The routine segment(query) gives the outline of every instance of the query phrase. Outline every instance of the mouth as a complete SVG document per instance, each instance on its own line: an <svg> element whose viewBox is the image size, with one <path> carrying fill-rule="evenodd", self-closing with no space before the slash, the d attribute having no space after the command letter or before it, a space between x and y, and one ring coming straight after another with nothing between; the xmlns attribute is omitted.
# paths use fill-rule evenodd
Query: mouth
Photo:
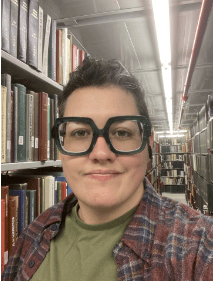
<svg viewBox="0 0 213 281"><path fill-rule="evenodd" d="M94 170L92 171L91 171L85 174L88 178L100 181L105 181L110 180L116 178L120 175L123 174L115 170Z"/></svg>

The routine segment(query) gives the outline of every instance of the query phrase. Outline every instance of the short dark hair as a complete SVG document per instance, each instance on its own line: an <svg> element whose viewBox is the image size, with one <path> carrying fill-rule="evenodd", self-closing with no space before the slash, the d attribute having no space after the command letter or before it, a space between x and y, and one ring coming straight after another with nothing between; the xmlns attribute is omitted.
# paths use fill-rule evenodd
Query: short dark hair
<svg viewBox="0 0 213 281"><path fill-rule="evenodd" d="M74 72L70 73L70 79L63 92L59 97L59 116L63 117L67 99L71 94L74 91L79 88L95 86L93 87L100 87L113 85L121 88L127 92L132 94L135 99L139 112L139 114L145 116L148 120L151 126L151 123L148 112L144 97L144 93L137 79L131 74L127 70L120 61L115 59L107 61L102 59L97 59L89 57L86 57L83 62L83 65L78 67Z"/></svg>

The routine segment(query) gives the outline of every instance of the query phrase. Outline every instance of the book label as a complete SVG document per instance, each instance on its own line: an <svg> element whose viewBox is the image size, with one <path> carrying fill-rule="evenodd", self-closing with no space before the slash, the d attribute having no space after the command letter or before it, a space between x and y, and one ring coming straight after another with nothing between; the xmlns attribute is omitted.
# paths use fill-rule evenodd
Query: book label
<svg viewBox="0 0 213 281"><path fill-rule="evenodd" d="M11 145L11 141L7 141L7 149L10 150Z"/></svg>
<svg viewBox="0 0 213 281"><path fill-rule="evenodd" d="M5 251L4 254L4 265L6 265L8 261L8 251Z"/></svg>
<svg viewBox="0 0 213 281"><path fill-rule="evenodd" d="M35 148L38 148L38 138L35 138Z"/></svg>
<svg viewBox="0 0 213 281"><path fill-rule="evenodd" d="M31 147L34 148L34 136L32 136L31 139Z"/></svg>
<svg viewBox="0 0 213 281"><path fill-rule="evenodd" d="M19 136L19 143L17 144L22 145L24 144L24 140L23 136Z"/></svg>

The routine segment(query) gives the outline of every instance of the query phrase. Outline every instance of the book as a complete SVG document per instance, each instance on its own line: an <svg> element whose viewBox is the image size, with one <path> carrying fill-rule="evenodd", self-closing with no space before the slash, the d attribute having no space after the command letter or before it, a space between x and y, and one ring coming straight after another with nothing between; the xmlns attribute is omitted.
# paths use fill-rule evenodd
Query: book
<svg viewBox="0 0 213 281"><path fill-rule="evenodd" d="M213 93L212 95L208 95L208 99L209 113L209 117L212 117L213 115Z"/></svg>
<svg viewBox="0 0 213 281"><path fill-rule="evenodd" d="M49 47L48 52L48 77L55 81L56 81L56 20L54 20L52 19L50 31Z"/></svg>
<svg viewBox="0 0 213 281"><path fill-rule="evenodd" d="M10 15L10 54L15 57L17 58L17 50L18 32L18 23L19 5L19 1L17 0L11 0Z"/></svg>
<svg viewBox="0 0 213 281"><path fill-rule="evenodd" d="M9 196L18 196L19 200L18 209L18 236L21 235L21 234L25 227L25 196L25 190L17 190L9 189Z"/></svg>
<svg viewBox="0 0 213 281"><path fill-rule="evenodd" d="M39 128L38 130L39 124L39 94L36 92L31 91L32 94L33 92L34 98L34 129L34 155L33 159L34 161L38 161L38 152L39 136Z"/></svg>
<svg viewBox="0 0 213 281"><path fill-rule="evenodd" d="M58 181L65 182L67 187L67 195L69 195L72 191L66 180L67 179L63 176L56 176L55 179L55 181Z"/></svg>
<svg viewBox="0 0 213 281"><path fill-rule="evenodd" d="M32 179L31 177L27 183L27 190L35 190L35 218L41 214L40 202L41 198L41 191L40 193L41 185L41 178L39 177L32 177Z"/></svg>
<svg viewBox="0 0 213 281"><path fill-rule="evenodd" d="M53 204L54 206L54 201L55 185L55 178L52 176L46 176L45 179L44 197L45 204L44 205L45 210L52 206Z"/></svg>
<svg viewBox="0 0 213 281"><path fill-rule="evenodd" d="M40 5L39 8L39 25L38 30L39 28L38 33L38 69L41 73L43 70L43 60L42 62L43 55L43 10Z"/></svg>
<svg viewBox="0 0 213 281"><path fill-rule="evenodd" d="M62 77L62 31L63 30L60 29L56 30L56 82L62 85L63 82Z"/></svg>
<svg viewBox="0 0 213 281"><path fill-rule="evenodd" d="M9 186L5 185L6 186L1 186L1 199L4 199L5 201L5 242L4 259L4 263L5 265L8 261L9 242L8 234L9 232L9 219L8 212L9 204L8 206L9 198Z"/></svg>
<svg viewBox="0 0 213 281"><path fill-rule="evenodd" d="M53 97L54 97L54 123L55 121L59 116L58 107L58 97L55 93ZM58 152L57 147L54 139L54 160L57 160L58 158Z"/></svg>
<svg viewBox="0 0 213 281"><path fill-rule="evenodd" d="M38 20L38 9L39 7L38 0L29 0L29 6L28 25L28 37L27 56L27 64L31 66L33 68L37 69L38 65L38 29L39 25Z"/></svg>
<svg viewBox="0 0 213 281"><path fill-rule="evenodd" d="M83 61L85 57L85 53L84 50L79 50L79 65L82 66L83 65Z"/></svg>
<svg viewBox="0 0 213 281"><path fill-rule="evenodd" d="M70 72L71 62L71 52L70 43L71 45L70 37L67 37L67 82L68 84Z"/></svg>
<svg viewBox="0 0 213 281"><path fill-rule="evenodd" d="M1 199L1 275L4 269L4 263L5 265L4 261L5 245L5 199Z"/></svg>
<svg viewBox="0 0 213 281"><path fill-rule="evenodd" d="M27 201L26 192L27 188L27 184L26 182L24 183L9 183L9 190L12 190L23 191L24 195L24 215L23 213L24 221L24 227L23 225L24 229L28 224L28 218ZM11 178L12 182L16 182L20 180L18 179L14 179L14 177Z"/></svg>
<svg viewBox="0 0 213 281"><path fill-rule="evenodd" d="M6 163L6 123L7 117L6 113L7 99L7 89L6 87L1 85L1 163Z"/></svg>
<svg viewBox="0 0 213 281"><path fill-rule="evenodd" d="M70 48L69 52L70 56L69 61L70 59L69 63L68 78L68 82L70 78L70 74L72 71L72 34L68 34L67 36L70 42L70 47L68 48Z"/></svg>
<svg viewBox="0 0 213 281"><path fill-rule="evenodd" d="M17 162L25 162L26 160L26 88L24 85L16 83L17 84L13 84L18 88L18 124L17 129L18 127L17 137L17 141L16 139L17 145Z"/></svg>
<svg viewBox="0 0 213 281"><path fill-rule="evenodd" d="M30 92L32 91L29 91L26 96L26 161L29 162L33 161L34 149L34 97L33 93Z"/></svg>
<svg viewBox="0 0 213 281"><path fill-rule="evenodd" d="M12 151L12 162L15 163L17 162L17 148L18 130L18 88L12 84L13 98L13 115L12 132L12 145L13 149L11 149Z"/></svg>
<svg viewBox="0 0 213 281"><path fill-rule="evenodd" d="M48 108L47 113L47 160L50 160L50 99L48 96L48 105L47 110Z"/></svg>
<svg viewBox="0 0 213 281"><path fill-rule="evenodd" d="M49 40L50 33L51 21L51 17L47 14L45 17L46 24L44 25L45 29L44 37L43 52L43 60L42 58L43 69L42 71L45 76L48 76L48 56Z"/></svg>
<svg viewBox="0 0 213 281"><path fill-rule="evenodd" d="M1 3L1 47L5 52L10 53L10 2L12 1L8 0L2 0Z"/></svg>
<svg viewBox="0 0 213 281"><path fill-rule="evenodd" d="M13 133L14 125L13 127L14 115L14 105L13 107L14 99L14 94L12 90L11 91L11 151L10 158L12 163L13 161L13 148L12 150L13 146L14 135Z"/></svg>
<svg viewBox="0 0 213 281"><path fill-rule="evenodd" d="M78 57L77 59L77 46L76 46L72 44L72 72L75 71L75 70L77 67L78 66L77 61Z"/></svg>
<svg viewBox="0 0 213 281"><path fill-rule="evenodd" d="M67 35L68 33L67 28L62 28L62 84L65 86L67 83Z"/></svg>
<svg viewBox="0 0 213 281"><path fill-rule="evenodd" d="M20 0L19 5L19 16L18 31L18 35L17 58L25 63L26 63L27 47L27 37L28 19L28 0Z"/></svg>
<svg viewBox="0 0 213 281"><path fill-rule="evenodd" d="M1 76L2 82L1 80L2 85L6 87L7 89L7 103L6 110L7 114L6 131L6 162L9 163L11 162L11 75L7 74L2 74Z"/></svg>
<svg viewBox="0 0 213 281"><path fill-rule="evenodd" d="M39 161L46 161L47 159L47 119L48 101L48 94L43 92L39 92Z"/></svg>
<svg viewBox="0 0 213 281"><path fill-rule="evenodd" d="M15 242L17 241L18 237L18 200L19 200L18 196L9 196L8 204L9 216L9 226L8 224L9 232L8 236L9 240L9 253L14 245L15 247Z"/></svg>
<svg viewBox="0 0 213 281"><path fill-rule="evenodd" d="M54 125L54 119L55 121L54 114L54 99L51 98L50 101L50 127L51 129ZM54 160L54 140L51 136L50 139L50 160Z"/></svg>
<svg viewBox="0 0 213 281"><path fill-rule="evenodd" d="M32 223L32 222L35 218L35 190L27 190L26 193L28 200L29 207L28 208L28 218L29 224Z"/></svg>

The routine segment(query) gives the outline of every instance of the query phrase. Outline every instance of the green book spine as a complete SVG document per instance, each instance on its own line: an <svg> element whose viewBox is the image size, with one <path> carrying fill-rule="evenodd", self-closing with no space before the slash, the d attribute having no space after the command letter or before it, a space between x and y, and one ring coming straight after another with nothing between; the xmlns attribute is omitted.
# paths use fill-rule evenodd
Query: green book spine
<svg viewBox="0 0 213 281"><path fill-rule="evenodd" d="M26 87L23 85L19 84L15 84L15 85L18 89L18 126L17 145L17 161L20 162L25 162L26 160Z"/></svg>

